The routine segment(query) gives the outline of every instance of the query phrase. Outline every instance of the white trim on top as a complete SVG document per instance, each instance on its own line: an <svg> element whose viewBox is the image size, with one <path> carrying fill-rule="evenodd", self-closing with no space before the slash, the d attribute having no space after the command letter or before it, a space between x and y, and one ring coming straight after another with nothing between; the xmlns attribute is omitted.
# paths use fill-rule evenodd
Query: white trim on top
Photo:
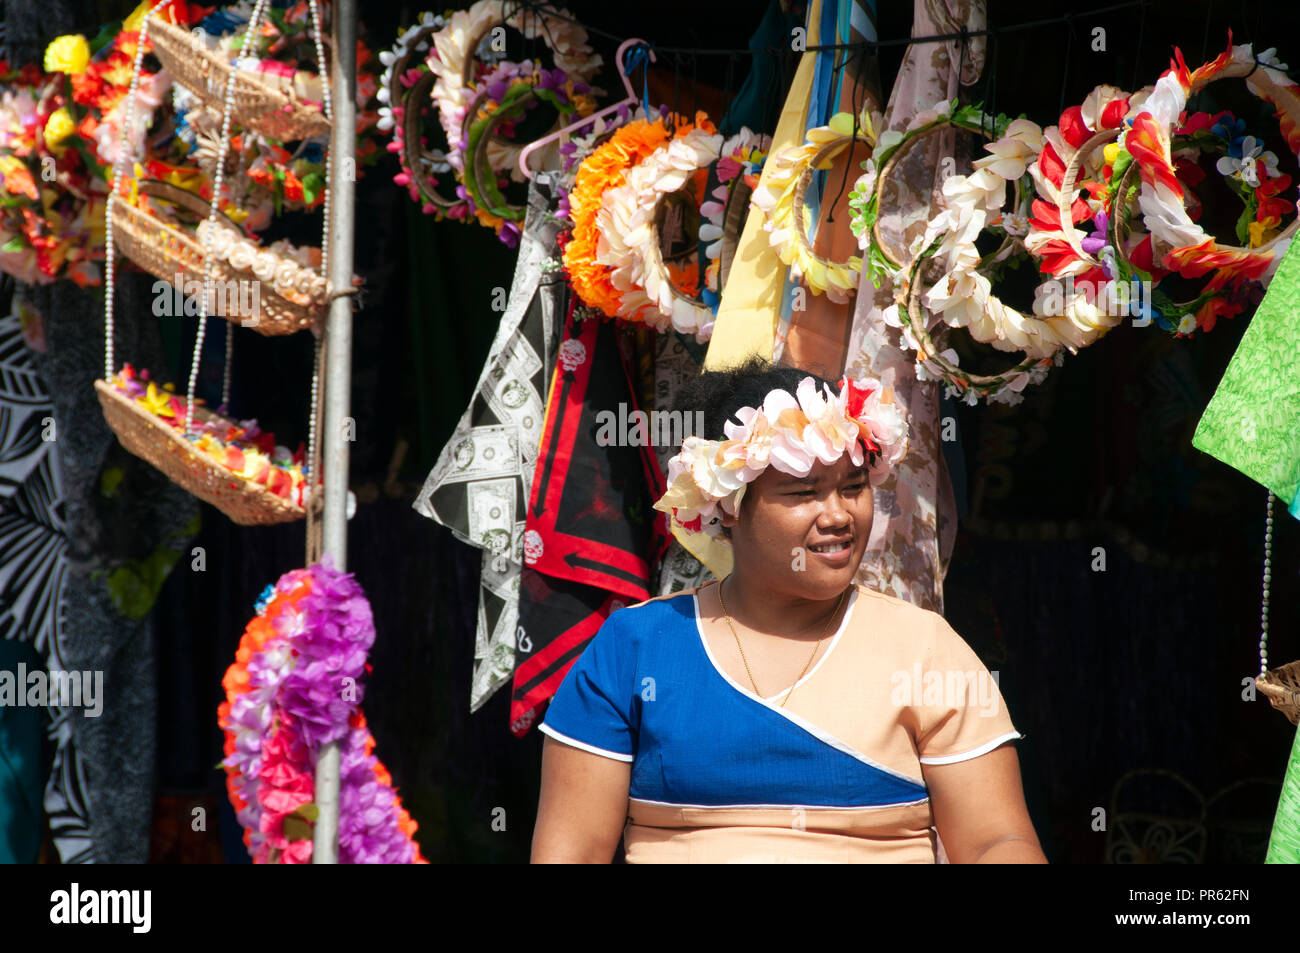
<svg viewBox="0 0 1300 953"><path fill-rule="evenodd" d="M537 727L541 732L563 743L591 753L615 760L630 763L634 761L634 755L627 755L607 750L579 741L561 733L543 722Z"/></svg>
<svg viewBox="0 0 1300 953"><path fill-rule="evenodd" d="M702 648L710 664L719 677L735 690L744 696L785 718L823 743L891 776L925 788L924 779L904 774L874 760L833 735L790 711L773 703L773 699L777 699L807 681L831 653L845 631L858 599L859 590L856 584L844 618L831 644L820 660L806 676L781 693L766 699L743 687L729 676L719 664L711 651L703 629L698 595L698 591L692 593L696 626Z"/></svg>
<svg viewBox="0 0 1300 953"><path fill-rule="evenodd" d="M1024 736L1016 730L1002 735L968 751L952 755L936 757L918 757L919 762L923 764L943 764L954 763L972 759L981 755L999 746L1009 740L1018 740Z"/></svg>

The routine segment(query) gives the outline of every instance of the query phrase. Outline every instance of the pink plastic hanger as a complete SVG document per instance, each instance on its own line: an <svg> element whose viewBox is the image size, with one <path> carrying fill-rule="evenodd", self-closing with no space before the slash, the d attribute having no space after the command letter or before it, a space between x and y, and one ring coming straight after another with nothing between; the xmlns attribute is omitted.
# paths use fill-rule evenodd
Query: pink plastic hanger
<svg viewBox="0 0 1300 953"><path fill-rule="evenodd" d="M624 54L630 49L639 45L644 47L651 63L657 60L653 50L645 40L632 38L623 42L617 50L616 57L620 76L627 94L624 100L604 108L591 115L530 143L520 152L518 161L520 172L528 179L533 178L533 170L529 169L528 161L531 154L540 148L555 141L566 138L574 131L590 125L597 121L622 109L639 103L640 99L634 90L625 68Z"/></svg>

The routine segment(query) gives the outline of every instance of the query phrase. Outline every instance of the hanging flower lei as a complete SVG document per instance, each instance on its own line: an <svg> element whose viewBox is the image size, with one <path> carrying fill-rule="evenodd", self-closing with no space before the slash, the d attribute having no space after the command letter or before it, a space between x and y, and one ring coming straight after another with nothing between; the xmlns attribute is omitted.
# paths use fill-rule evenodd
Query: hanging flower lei
<svg viewBox="0 0 1300 953"><path fill-rule="evenodd" d="M1135 245L1121 236L1141 210L1130 212L1128 200L1140 187L1132 157L1114 142L1106 147L1110 191L1125 201L1112 203L1123 211L1101 212L1094 218L1093 242L1108 241L1102 254L1115 248L1124 249L1119 255L1107 256L1106 265L1118 271L1120 288L1136 277L1154 288L1141 313L1178 337L1211 330L1219 317L1231 318L1249 306L1251 280L1231 272L1216 272L1193 299L1177 303L1161 290L1162 279L1172 273L1155 259L1150 234ZM1238 239L1254 248L1267 241L1283 216L1294 209L1294 203L1277 196L1291 184L1290 176L1277 174L1276 158L1245 134L1245 122L1224 111L1213 115L1201 112L1188 115L1171 138L1171 152L1178 181L1186 190L1205 178L1196 161L1198 153L1219 154L1217 168L1233 191L1242 197L1245 206L1236 226ZM1183 202L1192 210L1195 196L1187 190Z"/></svg>
<svg viewBox="0 0 1300 953"><path fill-rule="evenodd" d="M462 155L472 158L465 168L458 194L468 203L468 210L483 224L494 229L503 242L512 247L517 243L526 208L508 204L501 191L510 176L496 171L509 158L503 148L517 156L520 146L501 142L496 136L501 126L512 126L520 116L539 101L547 102L555 108L563 121L576 112L580 115L589 115L595 105L585 84L568 79L563 72L507 63L501 65L486 77L480 86L482 94L475 102L473 116L469 118L459 147Z"/></svg>
<svg viewBox="0 0 1300 953"><path fill-rule="evenodd" d="M744 186L751 195L759 180L761 170L771 143L771 137L754 133L743 127L740 132L724 143L721 157L716 162L716 175L718 184L707 201L700 206L701 222L699 236L708 263L705 273L703 298L715 316L720 303L723 284L721 264L727 209L738 188Z"/></svg>
<svg viewBox="0 0 1300 953"><path fill-rule="evenodd" d="M1026 248L1039 259L1041 271L1057 278L1082 277L1102 268L1102 262L1076 246L1086 237L1073 227L1106 211L1108 196L1105 153L1100 147L1106 140L1105 134L1118 139L1122 122L1132 103L1139 103L1146 93L1132 97L1118 88L1102 85L1090 92L1081 106L1072 106L1063 112L1057 125L1044 130L1044 145L1029 167L1039 198L1033 205L1034 212L1024 242ZM1064 179L1070 166L1075 166L1076 173L1068 190ZM1066 224L1060 206L1069 209L1070 223Z"/></svg>
<svg viewBox="0 0 1300 953"><path fill-rule="evenodd" d="M975 106L963 106L956 102L941 101L930 108L914 115L903 130L888 130L880 133L871 157L862 164L864 171L850 191L849 207L854 211L850 225L864 254L862 266L868 279L879 288L882 276L897 276L905 266L903 261L894 259L877 235L880 199L883 187L894 165L922 138L948 127L956 128L983 135L988 132L990 124L997 121ZM879 125L879 118L870 123L873 130Z"/></svg>
<svg viewBox="0 0 1300 953"><path fill-rule="evenodd" d="M393 134L393 141L400 145L400 121L402 117L401 86L409 88L420 73L429 70L423 56L432 46L431 34L444 28L449 20L445 15L422 12L416 24L400 32L393 46L379 53L379 61L384 68L380 78L377 96L382 105L378 109L377 127L380 131ZM413 55L420 61L406 68L399 77L394 68L406 63Z"/></svg>
<svg viewBox="0 0 1300 953"><path fill-rule="evenodd" d="M471 8L452 14L446 26L433 35L434 46L426 62L437 77L431 92L450 147L447 160L459 173L465 172L465 154L458 148L475 94L476 79L466 70L480 44L494 27L508 24L530 39L543 38L551 49L555 67L575 81L587 82L596 74L603 60L590 49L585 29L558 16L568 17L567 10L551 11L547 9L532 10L507 3L503 0L479 0ZM521 146L503 148L499 155L503 164L494 171L509 171L517 158Z"/></svg>
<svg viewBox="0 0 1300 953"><path fill-rule="evenodd" d="M381 103L377 125L380 130L392 133L386 149L398 157L400 171L394 177L394 183L408 190L411 200L420 204L423 214L434 214L438 220L447 217L463 218L469 213L465 200L438 193L439 174L451 175L453 170L444 150L427 147L416 126L426 105L420 100L429 93L436 78L426 60L433 49L432 35L447 26L450 16L424 12L417 24L400 33L393 48L380 53L379 58L384 69L378 93Z"/></svg>
<svg viewBox="0 0 1300 953"><path fill-rule="evenodd" d="M1072 349L1086 346L1116 322L1080 327L1071 322L1075 315L1030 318L1001 302L992 292L990 279L976 270L983 264L1009 253L1017 244L1011 236L1024 233L1027 224L1021 215L1002 216L1007 182L1020 183L1028 164L1043 149L1044 139L1039 127L1025 119L1010 120L996 116L993 126L1003 134L985 148L991 155L973 161L973 174L948 176L943 185L942 211L930 221L924 234L917 239L912 250L914 255L937 241L935 253L946 271L925 294L926 304L951 327L966 327L974 338L1003 351L1023 351L1032 358L1048 357L1064 345ZM974 243L986 225L999 227L1009 236L998 253L982 259Z"/></svg>
<svg viewBox="0 0 1300 953"><path fill-rule="evenodd" d="M284 500L300 507L304 505L309 488L303 472L305 449L301 444L295 454L276 444L274 434L261 431L255 420L201 423L195 415L194 434L188 435L197 450L218 463L237 477L262 487ZM186 400L175 394L173 385L169 384L159 387L146 370L136 371L129 362L110 380L113 386L163 423L178 431L184 431L186 412Z"/></svg>
<svg viewBox="0 0 1300 953"><path fill-rule="evenodd" d="M596 148L580 165L568 197L573 226L571 238L563 245L562 259L574 291L586 305L611 317L617 316L622 294L610 281L610 267L597 262L597 252L600 235L597 220L605 193L624 184L630 169L651 154L671 137L663 118L653 120L635 119L619 129L605 142Z"/></svg>
<svg viewBox="0 0 1300 953"><path fill-rule="evenodd" d="M669 515L673 525L687 533L704 533L724 544L728 543L721 535L723 514L735 517L748 485L770 466L790 475L806 476L818 460L830 466L847 453L856 467L868 461L871 485L879 485L908 451L909 428L891 393L870 379L840 378L835 394L824 385L819 392L812 377L802 379L793 395L780 387L769 392L759 407L742 407L733 416L741 423L724 423L725 440L708 440L694 435L686 437L679 452L668 461L667 490L653 508Z"/></svg>
<svg viewBox="0 0 1300 953"><path fill-rule="evenodd" d="M1294 154L1300 159L1300 89L1285 76L1271 49L1260 56L1258 63L1249 45L1231 46L1231 33L1228 48L1214 60L1190 72L1179 50L1175 50L1175 58L1119 138L1121 149L1130 156L1141 177L1139 203L1145 228L1166 250L1155 262L1186 277L1197 278L1215 272L1205 291L1213 293L1224 290L1231 283L1256 282L1266 287L1297 230L1300 220L1293 221L1285 230L1265 241L1264 229L1280 223L1280 216L1252 234L1263 243L1239 248L1219 243L1188 216L1183 187L1178 180L1172 154L1173 130L1191 94L1216 79L1242 77L1252 93L1278 109L1282 132ZM1209 331L1218 315L1232 309L1232 303L1206 303L1191 322L1185 320L1179 327L1180 333L1190 333L1197 326ZM1258 174L1260 167L1258 156L1245 161L1256 163L1255 176L1274 192L1261 197L1266 202L1287 185Z"/></svg>
<svg viewBox="0 0 1300 953"><path fill-rule="evenodd" d="M352 575L335 571L328 556L323 563L287 573L258 600L257 614L244 631L235 659L222 680L227 699L218 707L218 722L224 733L228 793L244 832L244 840L255 863L309 863L312 855L312 824L317 816L314 800L314 763L322 744L340 741L339 858L342 863L425 863L413 836L417 827L393 791L391 776L373 754L374 742L359 708L368 650L375 637L370 607Z"/></svg>
<svg viewBox="0 0 1300 953"><path fill-rule="evenodd" d="M791 146L767 158L762 177L751 199L752 205L762 211L771 246L790 269L792 280L801 281L815 294L823 294L836 303L846 303L857 288L862 259L853 255L843 262L833 262L816 254L807 238L811 216L803 203L803 197L813 174L820 165L852 146L854 141L875 145L874 122L869 116L859 122L859 135L852 134L852 116L840 112L826 125L809 130L803 145Z"/></svg>
<svg viewBox="0 0 1300 953"><path fill-rule="evenodd" d="M699 170L705 169L717 159L724 140L702 113L698 113L695 127L675 137L629 170L624 185L605 192L597 219L599 234L597 262L610 267L609 280L622 294L616 313L618 317L647 323L660 332L670 327L682 333L693 333L700 342L710 339L713 323L713 311L678 291L667 272L660 250L656 214L665 197L682 188Z"/></svg>
<svg viewBox="0 0 1300 953"><path fill-rule="evenodd" d="M937 242L916 253L908 269L895 276L896 303L882 312L882 319L888 324L901 329L903 346L916 351L915 373L918 380L946 382L945 395L974 406L982 396L992 403L1019 404L1023 399L1022 392L1027 385L1041 383L1052 365L1061 366L1065 353L1059 349L1050 357L1027 357L1009 370L993 375L978 375L967 372L959 366L959 356L952 348L940 352L928 333L926 316L917 310L920 281L919 270L939 247Z"/></svg>

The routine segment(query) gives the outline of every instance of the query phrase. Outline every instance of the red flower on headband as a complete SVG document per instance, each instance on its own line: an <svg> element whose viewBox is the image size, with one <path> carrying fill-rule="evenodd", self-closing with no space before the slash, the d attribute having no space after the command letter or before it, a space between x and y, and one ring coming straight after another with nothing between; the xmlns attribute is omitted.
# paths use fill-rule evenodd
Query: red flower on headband
<svg viewBox="0 0 1300 953"><path fill-rule="evenodd" d="M868 427L858 419L865 409L866 402L875 391L874 387L858 385L854 380L846 376L841 378L839 385L841 391L845 396L845 411L848 417L858 423L859 436L868 452L879 452L881 448L875 441Z"/></svg>

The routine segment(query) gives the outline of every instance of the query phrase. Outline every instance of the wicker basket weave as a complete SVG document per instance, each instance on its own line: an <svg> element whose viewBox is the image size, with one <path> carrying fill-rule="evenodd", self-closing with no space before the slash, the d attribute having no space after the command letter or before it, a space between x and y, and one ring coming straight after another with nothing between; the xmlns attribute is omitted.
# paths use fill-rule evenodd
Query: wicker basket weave
<svg viewBox="0 0 1300 953"><path fill-rule="evenodd" d="M323 320L329 300L328 282L314 271L279 255L281 259L276 270L277 282L261 280L252 270L237 269L221 258L213 261L212 278L227 288L235 288L227 282L257 282L256 309L244 307L243 295L226 294L219 316L269 336L289 334L317 325ZM137 265L157 278L171 283L179 272L187 280L203 283L205 252L197 238L173 224L156 217L115 195L111 197L115 246ZM159 195L159 183L148 183L149 187L141 190ZM175 193L190 195L178 189L170 189ZM172 199L170 194L161 197Z"/></svg>
<svg viewBox="0 0 1300 953"><path fill-rule="evenodd" d="M96 380L95 387L106 419L124 447L162 471L167 477L195 496L215 506L236 523L242 525L265 525L286 522L304 518L306 510L285 500L259 485L236 475L198 450L180 432L157 418L106 381ZM196 405L194 415L197 422L225 421L223 417Z"/></svg>
<svg viewBox="0 0 1300 953"><path fill-rule="evenodd" d="M1273 707L1285 714L1292 724L1300 726L1300 660L1268 671L1256 677L1255 683L1258 691L1266 696Z"/></svg>
<svg viewBox="0 0 1300 953"><path fill-rule="evenodd" d="M226 83L235 83L231 106L231 117L234 122L280 141L293 141L329 132L330 122L319 108L282 91L256 72L236 69L187 30L151 16L147 25L154 53L173 79L219 110L224 101Z"/></svg>

